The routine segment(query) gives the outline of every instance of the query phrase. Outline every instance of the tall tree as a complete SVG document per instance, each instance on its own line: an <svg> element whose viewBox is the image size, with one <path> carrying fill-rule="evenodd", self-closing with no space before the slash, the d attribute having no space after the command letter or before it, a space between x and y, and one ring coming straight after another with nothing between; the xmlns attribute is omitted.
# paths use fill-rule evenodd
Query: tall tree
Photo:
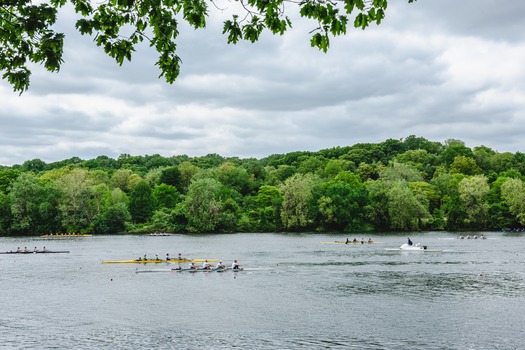
<svg viewBox="0 0 525 350"><path fill-rule="evenodd" d="M283 226L287 229L297 230L309 227L313 222L313 213L311 207L313 196L314 187L318 185L319 181L317 176L310 174L296 174L289 178L280 186L280 190L283 195L283 200L281 212L281 218Z"/></svg>
<svg viewBox="0 0 525 350"><path fill-rule="evenodd" d="M88 176L88 171L81 169L76 169L62 177L57 182L57 186L61 193L59 208L62 218L63 224L66 228L68 232L81 232L89 227L93 218L96 214L96 208L91 205L96 203L91 201L92 195L92 183Z"/></svg>
<svg viewBox="0 0 525 350"><path fill-rule="evenodd" d="M195 232L211 232L215 230L219 222L219 218L221 203L219 198L219 194L221 189L221 185L217 180L210 178L204 178L192 182L188 190L184 203L184 209L188 222L188 230Z"/></svg>
<svg viewBox="0 0 525 350"><path fill-rule="evenodd" d="M521 225L525 225L525 190L523 185L523 181L518 179L509 179L505 181L501 187L501 195L509 207L512 214L515 215L518 221Z"/></svg>
<svg viewBox="0 0 525 350"><path fill-rule="evenodd" d="M489 187L486 176L478 175L462 179L458 186L459 196L464 205L465 206L468 220L473 224L475 228L485 228L488 215L488 209L487 196L489 192Z"/></svg>
<svg viewBox="0 0 525 350"><path fill-rule="evenodd" d="M368 193L365 187L361 182L358 176L354 174L343 172L333 180L323 183L320 190L321 196L318 200L319 208L319 212L321 216L321 221L325 229L341 231L348 231L353 232L370 230L372 227L368 221L367 213L369 208L368 205Z"/></svg>
<svg viewBox="0 0 525 350"><path fill-rule="evenodd" d="M57 206L57 193L52 184L46 184L42 182L32 173L23 173L13 182L9 196L11 207L11 211L13 219L11 227L15 233L28 234L32 234L42 232L56 232L59 217L58 212L51 210Z"/></svg>
<svg viewBox="0 0 525 350"><path fill-rule="evenodd" d="M129 210L134 223L144 223L150 218L153 213L154 209L154 199L152 194L152 190L149 184L145 181L140 181L135 187L130 194L129 201Z"/></svg>
<svg viewBox="0 0 525 350"><path fill-rule="evenodd" d="M180 192L182 188L182 177L181 172L178 167L174 166L173 167L169 167L161 170L161 173L159 179L159 184L164 184L176 187Z"/></svg>

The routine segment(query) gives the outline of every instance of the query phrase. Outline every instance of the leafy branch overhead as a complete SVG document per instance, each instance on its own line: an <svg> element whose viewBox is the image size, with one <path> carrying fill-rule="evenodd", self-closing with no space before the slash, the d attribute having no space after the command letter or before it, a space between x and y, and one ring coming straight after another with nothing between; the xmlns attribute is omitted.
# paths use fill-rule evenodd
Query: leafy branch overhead
<svg viewBox="0 0 525 350"><path fill-rule="evenodd" d="M43 64L46 69L52 72L58 72L63 61L64 34L56 32L53 27L57 20L58 9L69 3L80 17L75 24L79 33L91 35L98 46L102 47L105 53L116 60L120 65L126 60L130 60L137 44L146 40L158 53L157 65L161 71L160 75L169 83L173 83L179 75L181 61L177 53L178 24L182 19L196 29L205 27L210 10L216 9L222 12L227 9L233 13L230 19L224 21L223 34L227 35L228 43L236 43L242 40L256 42L264 30L281 35L293 25L288 15L291 7L298 8L300 16L312 20L314 24L311 33L310 45L326 52L330 43L330 36L346 35L348 23L353 21L353 27L364 29L373 23L380 24L385 15L388 0L238 0L233 2L225 0L223 4L213 0L107 0L99 3L86 0L52 0L35 5L29 0L6 0L0 2L0 69L3 78L12 85L14 90L22 93L29 88L31 72L27 65L31 62ZM410 4L416 0L407 0Z"/></svg>

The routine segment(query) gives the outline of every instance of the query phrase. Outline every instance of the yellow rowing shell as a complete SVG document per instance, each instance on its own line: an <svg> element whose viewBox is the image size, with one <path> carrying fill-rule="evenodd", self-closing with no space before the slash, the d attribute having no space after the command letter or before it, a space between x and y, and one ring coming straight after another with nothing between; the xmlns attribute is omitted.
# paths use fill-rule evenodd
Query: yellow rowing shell
<svg viewBox="0 0 525 350"><path fill-rule="evenodd" d="M131 264L136 263L140 264L153 263L178 263L201 262L205 262L206 260L209 262L217 262L220 260L216 259L172 259L168 260L158 259L145 259L147 260L142 259L140 260L137 259L133 260L128 260L106 261L102 261L102 264Z"/></svg>
<svg viewBox="0 0 525 350"><path fill-rule="evenodd" d="M364 244L362 245L371 244L380 244L385 242L378 242L372 241L374 242L362 241L356 241L358 242L349 241L348 243L344 241L330 241L326 242L319 242L322 244Z"/></svg>
<svg viewBox="0 0 525 350"><path fill-rule="evenodd" d="M91 234L44 234L46 235L42 235L39 237L46 238L62 238L79 237L90 237L93 235Z"/></svg>

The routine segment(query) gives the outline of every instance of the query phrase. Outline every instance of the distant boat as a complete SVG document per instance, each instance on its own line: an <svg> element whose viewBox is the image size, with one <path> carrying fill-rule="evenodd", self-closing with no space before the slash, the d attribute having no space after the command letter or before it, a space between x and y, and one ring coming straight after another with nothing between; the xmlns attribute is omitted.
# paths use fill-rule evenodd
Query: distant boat
<svg viewBox="0 0 525 350"><path fill-rule="evenodd" d="M20 252L14 251L4 252L0 252L0 254L43 254L62 253L70 253L70 251L54 251L48 250L44 251L41 250L37 251L18 251Z"/></svg>
<svg viewBox="0 0 525 350"><path fill-rule="evenodd" d="M91 234L45 234L40 236L40 237L45 238L63 238L80 237L90 237L93 235Z"/></svg>

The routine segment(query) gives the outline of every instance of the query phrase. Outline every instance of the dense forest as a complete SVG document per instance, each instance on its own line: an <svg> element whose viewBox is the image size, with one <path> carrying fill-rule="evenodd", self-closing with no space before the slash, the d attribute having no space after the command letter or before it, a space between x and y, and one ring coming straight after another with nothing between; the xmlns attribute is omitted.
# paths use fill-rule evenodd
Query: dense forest
<svg viewBox="0 0 525 350"><path fill-rule="evenodd" d="M430 141L422 137L410 136L402 140L389 139L381 143L364 143L312 152L303 151L272 155L262 159L225 158L216 154L199 157L179 156L165 157L158 155L134 156L123 154L115 160L104 155L87 161L76 157L48 164L37 158L12 167L0 166L0 235L27 235L57 233L92 233L99 234L157 232L189 233L200 232L323 232L327 231L356 232L418 230L482 230L516 228L525 226L525 153L501 153L484 146L469 148L460 140L448 140L443 143Z"/></svg>

